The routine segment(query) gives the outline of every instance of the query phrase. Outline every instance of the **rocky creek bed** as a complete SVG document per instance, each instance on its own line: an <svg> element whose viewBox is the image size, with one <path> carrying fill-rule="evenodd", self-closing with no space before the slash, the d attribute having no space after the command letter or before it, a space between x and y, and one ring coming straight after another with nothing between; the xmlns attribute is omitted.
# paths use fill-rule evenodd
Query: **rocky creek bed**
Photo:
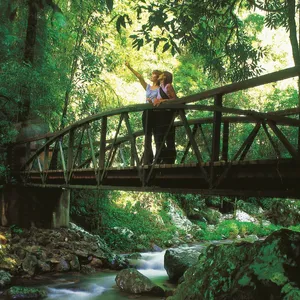
<svg viewBox="0 0 300 300"><path fill-rule="evenodd" d="M197 299L280 299L289 300L300 299L300 233L286 229L282 229L273 233L263 241L249 242L242 241L229 244L212 244L207 247L180 247L176 249L168 249L165 254L161 254L164 258L164 267L166 271L165 280L179 284L176 290L172 291L166 284L157 284L154 279L144 274L131 265L127 257L113 254L100 237L88 233L72 223L69 229L48 230L33 228L8 236L6 241L2 238L2 250L6 251L5 257L1 257L0 286L8 299L21 299L15 295L22 295L22 299L38 299L48 297L45 293L45 289L32 290L25 290L15 286L16 278L21 278L24 283L32 278L38 278L45 275L61 274L60 279L69 277L71 272L77 276L79 282L92 278L96 282L109 269L114 271L108 274L111 290L115 284L118 288L124 300L131 294L143 294L150 297L166 298L170 300ZM69 295L61 295L55 299L71 299ZM73 291L80 291L80 285L75 285ZM137 262L142 258L136 257ZM74 283L74 279L69 280Z"/></svg>

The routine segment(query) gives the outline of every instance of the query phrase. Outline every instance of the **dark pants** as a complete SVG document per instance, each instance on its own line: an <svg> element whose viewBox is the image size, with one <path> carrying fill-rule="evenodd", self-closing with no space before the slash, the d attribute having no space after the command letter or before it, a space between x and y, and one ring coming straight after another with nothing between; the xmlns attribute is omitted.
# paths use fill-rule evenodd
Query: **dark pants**
<svg viewBox="0 0 300 300"><path fill-rule="evenodd" d="M153 156L152 143L152 138L154 123L154 115L152 110L148 110L143 112L142 117L142 121L143 129L145 136L148 135L150 137L145 145L144 156L144 162L145 164L152 163L154 155ZM145 156L146 154L145 153L149 154L147 156L146 158ZM147 118L147 113L148 112L148 121ZM147 152L146 150L147 147Z"/></svg>
<svg viewBox="0 0 300 300"><path fill-rule="evenodd" d="M156 147L156 152L157 154L161 146L162 148L160 154L157 160L158 163L174 164L176 158L175 137L175 128L173 123L164 143L163 142L164 137L171 122L172 122L174 111L167 110L163 111L154 111L154 125L153 130Z"/></svg>

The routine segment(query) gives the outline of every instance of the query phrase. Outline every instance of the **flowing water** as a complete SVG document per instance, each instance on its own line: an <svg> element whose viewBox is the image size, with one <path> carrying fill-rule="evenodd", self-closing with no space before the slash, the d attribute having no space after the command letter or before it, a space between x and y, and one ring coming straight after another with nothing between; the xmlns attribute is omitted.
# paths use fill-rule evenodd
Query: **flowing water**
<svg viewBox="0 0 300 300"><path fill-rule="evenodd" d="M101 273L97 273L85 276L81 274L64 276L53 281L53 283L44 285L48 290L49 294L47 299L66 300L66 299L75 300L85 299L94 300L123 300L128 299L155 300L159 299L158 297L144 296L135 296L121 291L116 287L115 280L117 272L109 271L102 271ZM155 283L165 289L168 288L174 288L176 287L168 282L168 276L164 268L164 257L165 251L161 252L157 252L141 253L142 259L130 260L130 263L138 269L143 274ZM207 246L201 244L190 246L186 246L186 248L201 250ZM225 240L223 241L213 241L210 243L230 243L233 241Z"/></svg>
<svg viewBox="0 0 300 300"><path fill-rule="evenodd" d="M43 280L43 285L41 282L32 284L28 283L24 284L25 286L45 287L48 292L48 297L45 299L68 300L112 300L135 299L137 296L120 291L115 284L115 278L117 274L117 271L102 271L100 272L89 275L75 274L60 274L55 277L47 280ZM155 283L165 289L167 287L172 287L172 285L168 283L168 277L164 267L164 250L163 252L147 253L142 253L142 258L137 260L130 260L131 264L135 266L143 274ZM146 296L138 296L139 299L144 300L150 300L159 299L158 297Z"/></svg>
<svg viewBox="0 0 300 300"><path fill-rule="evenodd" d="M51 277L41 279L37 281L24 281L17 285L40 287L45 288L48 292L48 297L45 299L68 300L122 300L129 299L156 300L160 298L158 297L134 295L120 291L115 282L115 278L118 272L107 270L88 275L78 274L80 273L68 274L63 274L51 275ZM140 259L130 260L131 265L136 267L139 271L155 283L165 289L175 288L175 286L168 282L168 276L164 268L164 257L165 251L161 252L157 252L141 253L142 257ZM208 245L198 244L191 246L186 246L186 248L192 248L200 250L206 247ZM226 241L213 241L210 243L232 243L228 240ZM179 247L184 249L184 246Z"/></svg>

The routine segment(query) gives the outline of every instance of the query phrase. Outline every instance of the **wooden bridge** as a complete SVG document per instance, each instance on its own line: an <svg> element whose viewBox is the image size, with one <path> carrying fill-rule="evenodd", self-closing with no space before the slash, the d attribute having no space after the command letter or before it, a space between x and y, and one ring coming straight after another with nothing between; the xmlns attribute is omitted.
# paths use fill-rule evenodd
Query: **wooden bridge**
<svg viewBox="0 0 300 300"><path fill-rule="evenodd" d="M283 111L261 112L230 107L231 97L239 97L239 102L243 103L243 92L252 88L269 84L273 82L299 76L300 68L295 67L241 82L232 84L168 102L160 105L157 110L174 110L177 155L175 164L158 164L156 158L151 166L146 160L150 135L144 136L142 128L142 112L153 109L151 104L143 104L124 107L94 115L79 121L58 132L30 139L17 144L13 148L11 162L13 178L24 186L47 188L65 188L125 190L171 192L229 195L284 197L300 198L299 128L300 124L298 106ZM18 159L24 150L22 165Z"/></svg>

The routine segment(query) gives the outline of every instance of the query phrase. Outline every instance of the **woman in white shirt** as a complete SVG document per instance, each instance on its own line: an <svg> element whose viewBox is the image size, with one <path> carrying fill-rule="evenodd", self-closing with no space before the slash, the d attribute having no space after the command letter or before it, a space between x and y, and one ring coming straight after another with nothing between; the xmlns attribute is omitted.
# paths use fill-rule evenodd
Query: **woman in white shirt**
<svg viewBox="0 0 300 300"><path fill-rule="evenodd" d="M128 62L124 63L132 73L136 76L146 92L146 102L148 103L152 103L154 106L154 100L157 99L160 86L159 77L162 73L162 72L158 70L154 70L151 75L150 82L151 80L151 85L146 83L142 75L132 68ZM146 125L146 111L143 112L142 119L144 134L150 134L150 138L147 145L144 146L150 150L148 151L149 155L146 161L147 163L151 164L153 160L152 140L152 136L154 128L155 120L155 114L152 110L148 110L148 121Z"/></svg>

